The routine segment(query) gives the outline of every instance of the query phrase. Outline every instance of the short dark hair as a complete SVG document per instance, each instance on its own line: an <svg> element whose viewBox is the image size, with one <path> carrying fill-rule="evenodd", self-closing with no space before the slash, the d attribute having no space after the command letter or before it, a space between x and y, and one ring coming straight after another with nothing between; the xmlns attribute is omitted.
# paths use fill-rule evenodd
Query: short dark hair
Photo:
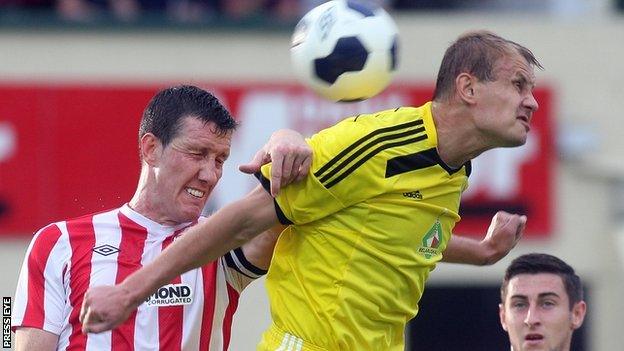
<svg viewBox="0 0 624 351"><path fill-rule="evenodd" d="M483 30L466 32L462 35L452 44L447 49L442 60L438 74L433 99L437 101L449 98L455 87L455 78L462 73L468 73L473 75L482 81L492 81L496 79L494 72L495 63L501 58L514 53L518 53L525 58L528 64L536 67L543 68L533 54L528 48L509 40L503 38L491 32Z"/></svg>
<svg viewBox="0 0 624 351"><path fill-rule="evenodd" d="M215 132L222 136L236 128L237 124L228 111L215 96L208 92L195 86L187 85L180 85L161 90L152 98L144 110L139 129L139 140L147 133L153 133L165 147L176 136L181 124L181 120L186 117L192 117L201 120L205 123L213 122L215 126Z"/></svg>
<svg viewBox="0 0 624 351"><path fill-rule="evenodd" d="M569 298L570 310L572 310L573 306L584 299L583 288L580 278L575 272L573 268L562 260L552 255L539 253L533 253L520 256L513 260L506 270L501 289L501 302L505 302L509 281L514 277L521 274L528 274L551 273L559 276L562 280L567 294Z"/></svg>

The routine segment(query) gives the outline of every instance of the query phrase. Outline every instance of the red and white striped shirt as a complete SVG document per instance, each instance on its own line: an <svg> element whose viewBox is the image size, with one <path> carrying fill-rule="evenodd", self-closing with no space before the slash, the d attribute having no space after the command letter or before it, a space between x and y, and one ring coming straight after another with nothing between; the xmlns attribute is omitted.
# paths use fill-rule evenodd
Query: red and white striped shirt
<svg viewBox="0 0 624 351"><path fill-rule="evenodd" d="M227 350L229 344L232 318L237 306L240 292L254 279L266 272L248 263L240 249L234 250L212 263L181 275L152 295L132 313L127 321L114 330L98 334L83 335L78 317L84 295L88 287L117 284L133 272L151 261L185 229L193 223L187 223L173 227L161 225L143 216L124 205L120 208L49 225L37 232L28 248L18 282L12 319L12 327L35 327L59 335L57 350Z"/></svg>

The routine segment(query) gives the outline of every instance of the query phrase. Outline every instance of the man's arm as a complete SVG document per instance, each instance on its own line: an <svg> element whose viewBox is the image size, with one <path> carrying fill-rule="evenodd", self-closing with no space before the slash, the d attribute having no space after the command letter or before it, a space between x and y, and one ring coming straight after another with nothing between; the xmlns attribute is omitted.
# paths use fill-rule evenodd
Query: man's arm
<svg viewBox="0 0 624 351"><path fill-rule="evenodd" d="M15 332L15 351L48 351L56 350L58 342L58 335L41 329L26 327L18 327Z"/></svg>
<svg viewBox="0 0 624 351"><path fill-rule="evenodd" d="M259 186L245 197L223 208L207 219L191 228L183 235L166 249L152 262L132 274L118 286L103 286L90 289L84 297L80 319L83 324L83 332L100 332L111 329L123 322L135 308L159 287L165 285L175 277L187 271L201 266L216 259L232 249L240 246L262 232L278 224L278 220L273 203L273 198L261 187Z"/></svg>
<svg viewBox="0 0 624 351"><path fill-rule="evenodd" d="M453 235L450 240L444 253L442 261L450 263L459 263L477 265L490 265L497 262L508 254L515 246L523 234L527 218L525 216L499 211L492 219L492 221L484 238L480 240Z"/></svg>

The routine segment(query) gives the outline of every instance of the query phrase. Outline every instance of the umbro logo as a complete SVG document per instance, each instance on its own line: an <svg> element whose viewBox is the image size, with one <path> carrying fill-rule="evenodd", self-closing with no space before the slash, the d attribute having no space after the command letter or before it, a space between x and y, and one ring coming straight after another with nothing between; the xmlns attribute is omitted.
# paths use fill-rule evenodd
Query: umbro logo
<svg viewBox="0 0 624 351"><path fill-rule="evenodd" d="M417 191L404 192L403 195L404 197L411 198L415 199L422 200L422 194L419 192L421 191L415 190Z"/></svg>
<svg viewBox="0 0 624 351"><path fill-rule="evenodd" d="M92 249L95 253L105 256L108 256L119 252L120 250L117 248L113 246L106 244L99 246Z"/></svg>

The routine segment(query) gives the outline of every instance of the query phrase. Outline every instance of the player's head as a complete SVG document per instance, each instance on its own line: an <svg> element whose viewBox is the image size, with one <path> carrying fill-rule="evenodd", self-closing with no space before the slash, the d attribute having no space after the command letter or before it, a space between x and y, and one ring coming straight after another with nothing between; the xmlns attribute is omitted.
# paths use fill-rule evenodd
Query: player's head
<svg viewBox="0 0 624 351"><path fill-rule="evenodd" d="M521 256L512 261L505 274L501 288L501 303L499 307L500 320L504 330L508 332L511 346L514 351L534 350L563 351L569 350L573 331L582 325L586 310L586 305L583 299L583 289L580 279L572 267L556 257L546 254L533 253Z"/></svg>
<svg viewBox="0 0 624 351"><path fill-rule="evenodd" d="M433 99L437 101L446 99L453 95L456 83L456 78L462 73L468 73L483 81L496 81L495 67L499 60L507 56L520 55L531 66L542 67L531 51L527 48L512 41L503 38L489 31L481 30L466 32L447 48L441 63L437 78Z"/></svg>
<svg viewBox="0 0 624 351"><path fill-rule="evenodd" d="M480 135L479 139L485 141L484 149L496 147L510 147L522 145L526 142L532 116L539 106L533 95L533 90L535 83L534 67L542 67L530 50L523 46L487 31L472 31L462 35L447 49L440 66L434 93L434 101L450 103L461 108L470 118L464 119L467 123L471 123Z"/></svg>
<svg viewBox="0 0 624 351"><path fill-rule="evenodd" d="M143 113L139 129L139 140L147 133L151 133L159 139L163 146L167 146L176 135L179 130L182 118L192 117L207 123L213 123L216 133L223 135L235 130L237 124L228 111L215 96L208 92L195 86L182 85L164 89L158 92L147 105Z"/></svg>
<svg viewBox="0 0 624 351"><path fill-rule="evenodd" d="M236 123L229 113L212 94L194 86L177 86L159 91L149 103L144 112L139 131L139 142L143 167L139 187L131 204L147 216L161 223L176 224L193 221L199 216L212 190L222 175L222 167L230 152L231 138Z"/></svg>

